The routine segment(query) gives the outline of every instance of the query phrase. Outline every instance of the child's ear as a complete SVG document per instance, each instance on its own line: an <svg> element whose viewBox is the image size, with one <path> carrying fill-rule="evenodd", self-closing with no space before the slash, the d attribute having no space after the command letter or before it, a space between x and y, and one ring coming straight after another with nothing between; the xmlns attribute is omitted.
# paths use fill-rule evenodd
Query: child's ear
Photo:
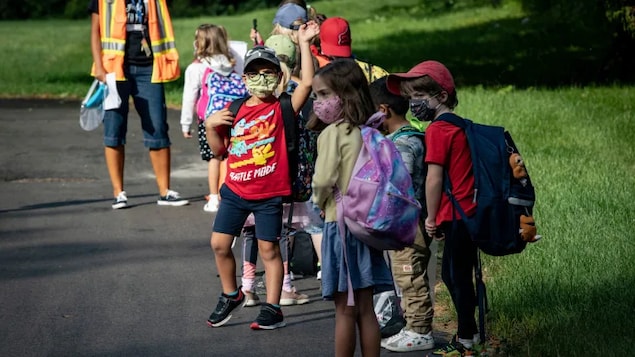
<svg viewBox="0 0 635 357"><path fill-rule="evenodd" d="M378 111L379 111L385 114L387 119L391 117L391 112L390 107L386 104L380 104L379 107Z"/></svg>
<svg viewBox="0 0 635 357"><path fill-rule="evenodd" d="M449 98L449 94L445 91L441 91L438 95L438 98L439 102L443 103L447 102L448 98Z"/></svg>

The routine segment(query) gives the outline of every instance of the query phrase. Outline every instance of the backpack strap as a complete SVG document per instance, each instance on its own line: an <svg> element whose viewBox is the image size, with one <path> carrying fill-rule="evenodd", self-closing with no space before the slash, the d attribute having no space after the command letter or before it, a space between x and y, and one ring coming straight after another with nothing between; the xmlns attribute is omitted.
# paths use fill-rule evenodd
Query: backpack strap
<svg viewBox="0 0 635 357"><path fill-rule="evenodd" d="M286 139L287 147L288 151L297 150L298 146L297 141L297 121L296 117L291 101L291 96L287 93L282 93L279 98L281 105L282 114Z"/></svg>
<svg viewBox="0 0 635 357"><path fill-rule="evenodd" d="M288 151L297 150L297 123L291 101L291 96L284 92L279 98L281 103L281 107L285 133L287 148ZM236 116L240 108L251 96L246 96L232 101L228 108L231 113Z"/></svg>
<svg viewBox="0 0 635 357"><path fill-rule="evenodd" d="M453 219L452 229L455 230L456 228L455 209L459 214L465 223L468 220L467 215L460 205L458 201L452 192L452 185L450 181L448 171L444 167L443 180L443 186L445 194L446 194L451 202L453 209L452 215ZM462 118L456 115L452 114L444 114L435 119L435 121L443 121L451 124L461 129L466 133L467 128L472 122L471 120ZM473 163L475 158L472 158ZM469 141L468 144L469 147ZM473 165L474 168L474 162Z"/></svg>
<svg viewBox="0 0 635 357"><path fill-rule="evenodd" d="M298 124L298 120L292 105L291 99L291 95L285 92L279 96L284 126L285 136L288 155L289 169L289 182L293 191L293 185L298 172L298 161L299 139L298 133L299 129ZM287 197L282 200L284 201L293 202L292 197Z"/></svg>
<svg viewBox="0 0 635 357"><path fill-rule="evenodd" d="M434 121L443 121L451 124L460 128L464 130L466 129L468 125L472 123L472 121L468 119L465 119L453 114L442 114L442 115L435 119Z"/></svg>
<svg viewBox="0 0 635 357"><path fill-rule="evenodd" d="M236 116L240 108L244 103L246 100L250 98L250 96L246 96L232 101L228 108L234 117Z"/></svg>
<svg viewBox="0 0 635 357"><path fill-rule="evenodd" d="M286 93L282 93L279 97L280 101L286 141L287 151L295 154L289 156L289 174L290 182L292 185L297 173L298 167L297 158L298 142L298 125L295 113L291 101L291 96ZM251 96L246 96L232 101L228 108L231 113L236 116L240 108Z"/></svg>
<svg viewBox="0 0 635 357"><path fill-rule="evenodd" d="M406 135L413 135L418 136L422 138L425 134L417 129L410 125L406 125L398 129L391 138L393 142L397 140L400 137Z"/></svg>

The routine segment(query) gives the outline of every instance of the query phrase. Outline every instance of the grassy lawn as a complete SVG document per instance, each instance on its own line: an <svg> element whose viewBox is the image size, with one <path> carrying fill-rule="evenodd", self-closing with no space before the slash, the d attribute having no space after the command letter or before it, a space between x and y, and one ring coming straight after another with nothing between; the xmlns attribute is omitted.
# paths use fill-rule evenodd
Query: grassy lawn
<svg viewBox="0 0 635 357"><path fill-rule="evenodd" d="M488 324L491 334L504 341L505 352L512 356L570 356L629 355L635 342L635 232L635 86L614 82L601 65L608 55L609 41L605 33L587 30L584 26L564 27L528 17L514 1L504 1L502 6L492 9L490 1L459 1L451 10L437 3L412 0L394 1L368 0L362 6L352 1L318 1L313 4L319 12L346 17L351 22L354 53L391 71L406 70L423 59L437 59L447 64L455 76L459 99L458 114L485 123L503 125L510 130L525 160L537 192L536 219L542 241L531 245L520 255L498 258L484 256L484 267L490 302ZM89 19L78 21L0 21L0 46L4 49L0 69L0 97L38 96L77 99L83 97L90 83ZM257 18L263 35L268 33L275 9L262 9L240 16L175 19L174 23L183 71L191 60L194 29L202 22L222 23L234 39L247 41L252 18ZM166 85L169 106L180 108L182 79ZM449 300L442 286L438 302L447 306ZM453 316L437 316L444 321Z"/></svg>

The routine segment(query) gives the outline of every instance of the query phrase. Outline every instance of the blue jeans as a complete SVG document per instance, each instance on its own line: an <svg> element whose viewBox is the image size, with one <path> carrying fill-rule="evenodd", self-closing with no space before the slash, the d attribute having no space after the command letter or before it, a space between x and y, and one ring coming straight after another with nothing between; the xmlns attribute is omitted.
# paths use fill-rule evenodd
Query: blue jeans
<svg viewBox="0 0 635 357"><path fill-rule="evenodd" d="M117 81L117 90L122 102L119 108L106 111L104 117L104 145L110 147L125 145L126 140L129 106L128 98L132 95L135 108L141 118L144 146L150 149L160 149L169 147L171 143L168 134L167 111L166 109L164 87L162 83L151 83L152 66L139 66L129 65L124 67L124 73L127 81Z"/></svg>

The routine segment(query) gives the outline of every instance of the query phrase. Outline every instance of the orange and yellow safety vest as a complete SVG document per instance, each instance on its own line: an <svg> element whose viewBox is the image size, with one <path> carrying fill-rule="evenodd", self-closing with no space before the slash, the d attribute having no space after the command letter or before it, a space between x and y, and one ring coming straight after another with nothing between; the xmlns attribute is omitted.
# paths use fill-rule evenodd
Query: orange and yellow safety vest
<svg viewBox="0 0 635 357"><path fill-rule="evenodd" d="M152 83L160 83L172 81L178 79L180 75L179 58L175 43L175 38L171 20L165 0L145 0L148 19L148 33L150 38L153 55L153 62ZM126 30L126 4L124 0L99 0L99 11L101 36L102 58L103 66L107 73L116 72L116 80L126 80L123 69L125 52ZM94 63L90 74L94 74Z"/></svg>

